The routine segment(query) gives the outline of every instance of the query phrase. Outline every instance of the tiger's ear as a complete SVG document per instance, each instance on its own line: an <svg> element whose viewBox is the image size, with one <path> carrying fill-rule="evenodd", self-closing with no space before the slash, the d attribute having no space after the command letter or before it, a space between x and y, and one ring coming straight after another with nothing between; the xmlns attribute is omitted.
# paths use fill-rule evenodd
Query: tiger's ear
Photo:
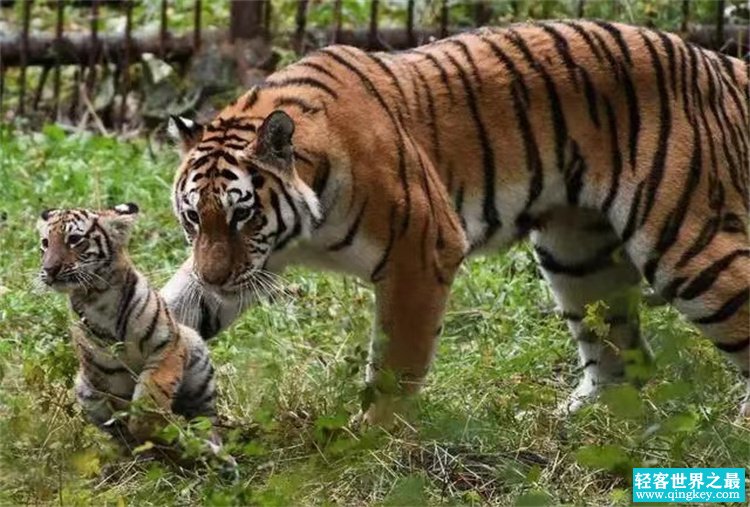
<svg viewBox="0 0 750 507"><path fill-rule="evenodd" d="M172 138L180 144L180 151L183 156L199 142L202 136L204 129L203 125L189 119L183 117L172 115L167 126L167 131Z"/></svg>
<svg viewBox="0 0 750 507"><path fill-rule="evenodd" d="M44 209L40 214L37 220L36 225L37 231L41 233L44 229L48 221L57 211L56 209Z"/></svg>
<svg viewBox="0 0 750 507"><path fill-rule="evenodd" d="M291 165L293 157L293 151L292 138L295 128L294 122L288 114L280 110L276 110L266 117L264 121L258 130L255 155L277 165L281 164L285 167Z"/></svg>
<svg viewBox="0 0 750 507"><path fill-rule="evenodd" d="M134 203L127 203L114 206L105 212L101 214L99 222L116 242L123 243L128 237L133 225L135 222L139 212L139 207Z"/></svg>

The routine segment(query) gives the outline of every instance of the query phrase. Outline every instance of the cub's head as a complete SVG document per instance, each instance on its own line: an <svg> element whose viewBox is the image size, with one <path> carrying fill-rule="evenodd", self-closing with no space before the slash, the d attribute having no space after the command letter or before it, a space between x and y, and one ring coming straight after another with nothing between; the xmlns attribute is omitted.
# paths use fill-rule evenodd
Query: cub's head
<svg viewBox="0 0 750 507"><path fill-rule="evenodd" d="M270 254L284 248L291 242L307 234L320 217L319 204L314 193L299 177L295 168L295 151L293 146L294 122L285 112L277 110L264 117L220 117L204 127L186 119L172 118L170 129L182 143L183 161L174 184L173 207L193 248L194 276L209 290L226 294L236 294L248 289L257 289Z"/></svg>
<svg viewBox="0 0 750 507"><path fill-rule="evenodd" d="M65 292L77 289L89 289L105 283L126 248L130 231L138 212L137 204L130 203L118 205L108 210L97 211L86 209L50 209L42 212L37 224L41 241L42 267L39 274L41 281L56 290Z"/></svg>

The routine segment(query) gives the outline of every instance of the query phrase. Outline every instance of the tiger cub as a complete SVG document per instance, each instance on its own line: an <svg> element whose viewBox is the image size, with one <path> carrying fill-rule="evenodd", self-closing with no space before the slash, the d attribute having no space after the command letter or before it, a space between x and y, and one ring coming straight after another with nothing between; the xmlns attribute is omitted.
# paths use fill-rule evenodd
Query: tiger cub
<svg viewBox="0 0 750 507"><path fill-rule="evenodd" d="M130 231L138 212L138 207L131 203L100 211L85 209L56 209L43 211L37 226L41 237L42 264L41 281L56 291L68 294L72 308L81 319L70 328L80 366L75 384L75 395L88 419L127 447L143 443L166 424L165 414L172 412L191 419L201 415L214 420L216 413L214 372L205 343L195 331L176 322L159 294L135 268L126 251ZM129 409L136 401L138 406L124 423L114 416L117 412ZM208 445L215 455L220 451L220 439L214 434Z"/></svg>

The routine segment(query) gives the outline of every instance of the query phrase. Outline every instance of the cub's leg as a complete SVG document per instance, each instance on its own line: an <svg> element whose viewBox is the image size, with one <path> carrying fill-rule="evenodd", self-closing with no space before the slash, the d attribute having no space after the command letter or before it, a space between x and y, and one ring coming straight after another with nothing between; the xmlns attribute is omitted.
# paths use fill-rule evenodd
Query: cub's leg
<svg viewBox="0 0 750 507"><path fill-rule="evenodd" d="M133 447L136 443L124 422L118 419L113 420L114 414L113 401L110 395L95 387L94 383L86 375L83 370L79 370L75 380L74 389L76 399L88 420L102 430L110 435L121 444L127 448Z"/></svg>
<svg viewBox="0 0 750 507"><path fill-rule="evenodd" d="M741 407L741 415L750 418L750 250L746 235L739 233L720 235L720 236L695 256L682 255L678 258L667 259L675 263L663 262L664 268L657 273L657 279L664 280L657 283L657 287L668 300L703 332L730 361L738 367L747 384L745 397Z"/></svg>
<svg viewBox="0 0 750 507"><path fill-rule="evenodd" d="M557 409L562 412L574 412L598 394L601 385L625 380L625 369L628 362L649 360L650 352L640 335L638 308L640 295L640 274L631 262L623 255L619 239L602 216L594 212L569 208L552 213L531 236L537 258L544 276L550 284L558 306L577 342L582 376L576 389ZM603 319L603 326L590 326L584 321L588 306L598 302L604 304L595 314Z"/></svg>

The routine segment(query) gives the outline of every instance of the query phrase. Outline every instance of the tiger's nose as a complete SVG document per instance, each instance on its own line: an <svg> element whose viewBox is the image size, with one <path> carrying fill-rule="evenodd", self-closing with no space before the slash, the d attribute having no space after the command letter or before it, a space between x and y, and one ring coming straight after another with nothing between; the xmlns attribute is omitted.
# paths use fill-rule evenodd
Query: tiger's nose
<svg viewBox="0 0 750 507"><path fill-rule="evenodd" d="M44 275L46 280L50 281L54 280L59 273L61 269L61 264L56 264L52 265L45 265L43 268Z"/></svg>

